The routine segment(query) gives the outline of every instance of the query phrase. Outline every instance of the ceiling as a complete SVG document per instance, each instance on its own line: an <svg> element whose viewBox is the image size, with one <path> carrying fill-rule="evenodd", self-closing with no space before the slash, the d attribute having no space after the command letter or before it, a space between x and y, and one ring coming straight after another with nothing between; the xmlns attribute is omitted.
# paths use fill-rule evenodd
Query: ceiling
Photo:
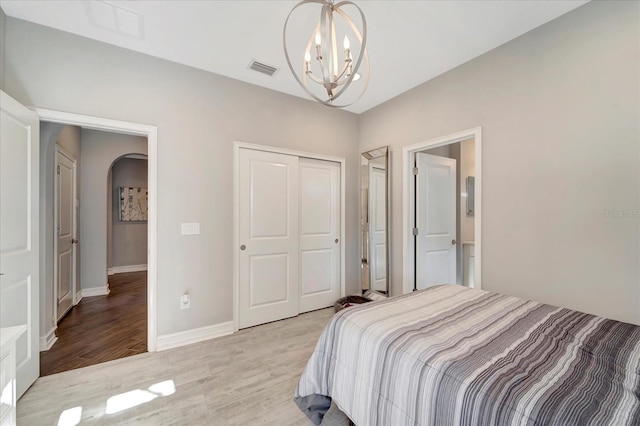
<svg viewBox="0 0 640 426"><path fill-rule="evenodd" d="M152 1L146 0L116 1L46 1L0 0L0 6L7 15L229 77L300 97L307 98L288 69L282 46L282 31L285 19L297 1L259 0L209 1ZM346 109L356 113L363 112L531 30L581 5L587 1L525 1L521 0L501 1L412 1L355 0L366 16L368 29L367 48L371 65L371 76L368 89L360 100ZM277 67L279 71L272 77L247 69L252 59ZM309 33L299 36L306 39Z"/></svg>

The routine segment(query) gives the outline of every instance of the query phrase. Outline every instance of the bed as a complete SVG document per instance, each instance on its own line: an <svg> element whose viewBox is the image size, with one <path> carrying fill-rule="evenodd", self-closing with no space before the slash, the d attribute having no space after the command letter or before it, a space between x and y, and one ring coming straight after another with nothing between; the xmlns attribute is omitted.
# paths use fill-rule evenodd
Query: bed
<svg viewBox="0 0 640 426"><path fill-rule="evenodd" d="M336 314L324 330L300 380L295 393L295 402L314 424L319 424L332 402L358 425L640 425L640 327L571 310L461 286L443 285L386 300L348 308Z"/></svg>

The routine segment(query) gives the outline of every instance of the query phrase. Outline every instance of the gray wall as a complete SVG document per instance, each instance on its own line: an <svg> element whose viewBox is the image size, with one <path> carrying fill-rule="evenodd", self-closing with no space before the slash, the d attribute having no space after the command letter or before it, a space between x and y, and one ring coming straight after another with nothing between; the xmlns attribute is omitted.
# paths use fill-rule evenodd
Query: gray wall
<svg viewBox="0 0 640 426"><path fill-rule="evenodd" d="M81 275L83 289L92 288L104 288L107 284L108 220L108 201L110 197L109 184L109 172L115 162L125 155L130 154L147 154L147 138L86 129L81 129L82 151L81 159L83 164L81 176L82 186L81 195L80 214L82 218L81 231L83 238L80 243L80 250L82 261Z"/></svg>
<svg viewBox="0 0 640 426"><path fill-rule="evenodd" d="M54 220L55 192L54 188L56 179L56 143L76 158L78 197L80 193L80 184L79 180L81 168L80 159L81 152L80 135L80 128L73 126L42 122L40 128L40 221L41 225L40 240L41 252L43 257L40 262L40 335L44 337L56 324L53 311L54 301L54 266L55 258L54 247L55 229ZM81 290L80 271L81 260L79 255L76 265L77 290ZM80 237L79 230L80 218L78 214L77 219L78 228L76 236Z"/></svg>
<svg viewBox="0 0 640 426"><path fill-rule="evenodd" d="M359 281L358 170L359 160L357 115L340 110L335 110L298 98L58 31L7 17L6 92L26 105L149 124L158 126L158 313L158 331L161 335L193 329L232 320L233 228L233 140L245 141L346 158L346 280L348 293L356 293ZM180 235L180 222L201 222L201 235L186 237ZM191 289L191 309L179 310L179 299L186 287ZM104 285L106 278L86 283L83 271L83 286ZM83 268L100 269L86 263L83 251ZM82 245L87 244L84 223ZM105 220L98 223L106 234Z"/></svg>
<svg viewBox="0 0 640 426"><path fill-rule="evenodd" d="M159 129L159 254L158 284L159 334L167 334L232 320L232 141L239 140L347 157L347 233L346 248L347 292L358 291L358 188L359 151L391 144L392 154L392 291L398 295L402 285L401 214L402 202L401 147L479 125L483 126L483 287L490 289L640 323L640 221L634 216L604 216L603 209L640 209L639 53L638 2L592 2L552 22L463 65L358 117L343 111L335 111L293 97L7 17L6 22L5 91L26 105L157 125ZM179 235L179 222L202 222L202 235L186 239ZM192 289L192 309L181 311L177 303L186 285Z"/></svg>
<svg viewBox="0 0 640 426"><path fill-rule="evenodd" d="M606 209L631 210L637 212L640 207L640 53L639 2L591 2L557 19L359 116L361 151L388 144L394 150L392 169L392 286L394 295L402 292L402 147L477 126L483 127L482 286L486 289L598 314L640 324L640 221L638 216L611 217L602 213Z"/></svg>
<svg viewBox="0 0 640 426"><path fill-rule="evenodd" d="M121 158L114 163L111 170L111 181L110 192L111 196L108 202L108 210L111 214L107 221L111 226L111 237L107 236L109 254L108 267L117 267L147 264L147 222L123 222L119 220L119 187L148 187L148 161L143 159Z"/></svg>

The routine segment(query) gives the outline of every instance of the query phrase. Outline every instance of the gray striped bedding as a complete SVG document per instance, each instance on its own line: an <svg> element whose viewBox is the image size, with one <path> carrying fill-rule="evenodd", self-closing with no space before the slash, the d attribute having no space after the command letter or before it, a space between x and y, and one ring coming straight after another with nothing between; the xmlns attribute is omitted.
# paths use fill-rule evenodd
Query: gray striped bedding
<svg viewBox="0 0 640 426"><path fill-rule="evenodd" d="M295 391L295 402L318 425L332 401L357 425L640 425L640 327L566 309L461 286L445 285L386 300L348 308L336 314L325 329Z"/></svg>

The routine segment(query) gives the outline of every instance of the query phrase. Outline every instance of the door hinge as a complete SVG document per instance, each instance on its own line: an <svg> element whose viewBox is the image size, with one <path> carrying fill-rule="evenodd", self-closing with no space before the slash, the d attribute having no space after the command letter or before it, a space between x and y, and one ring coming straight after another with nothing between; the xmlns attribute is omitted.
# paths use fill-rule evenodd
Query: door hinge
<svg viewBox="0 0 640 426"><path fill-rule="evenodd" d="M60 175L60 165L57 165L57 174Z"/></svg>
<svg viewBox="0 0 640 426"><path fill-rule="evenodd" d="M416 236L420 233L419 232L418 228L413 228L412 231L412 235Z"/></svg>
<svg viewBox="0 0 640 426"><path fill-rule="evenodd" d="M418 173L418 167L414 167L413 170L413 175L416 175L417 177Z"/></svg>

